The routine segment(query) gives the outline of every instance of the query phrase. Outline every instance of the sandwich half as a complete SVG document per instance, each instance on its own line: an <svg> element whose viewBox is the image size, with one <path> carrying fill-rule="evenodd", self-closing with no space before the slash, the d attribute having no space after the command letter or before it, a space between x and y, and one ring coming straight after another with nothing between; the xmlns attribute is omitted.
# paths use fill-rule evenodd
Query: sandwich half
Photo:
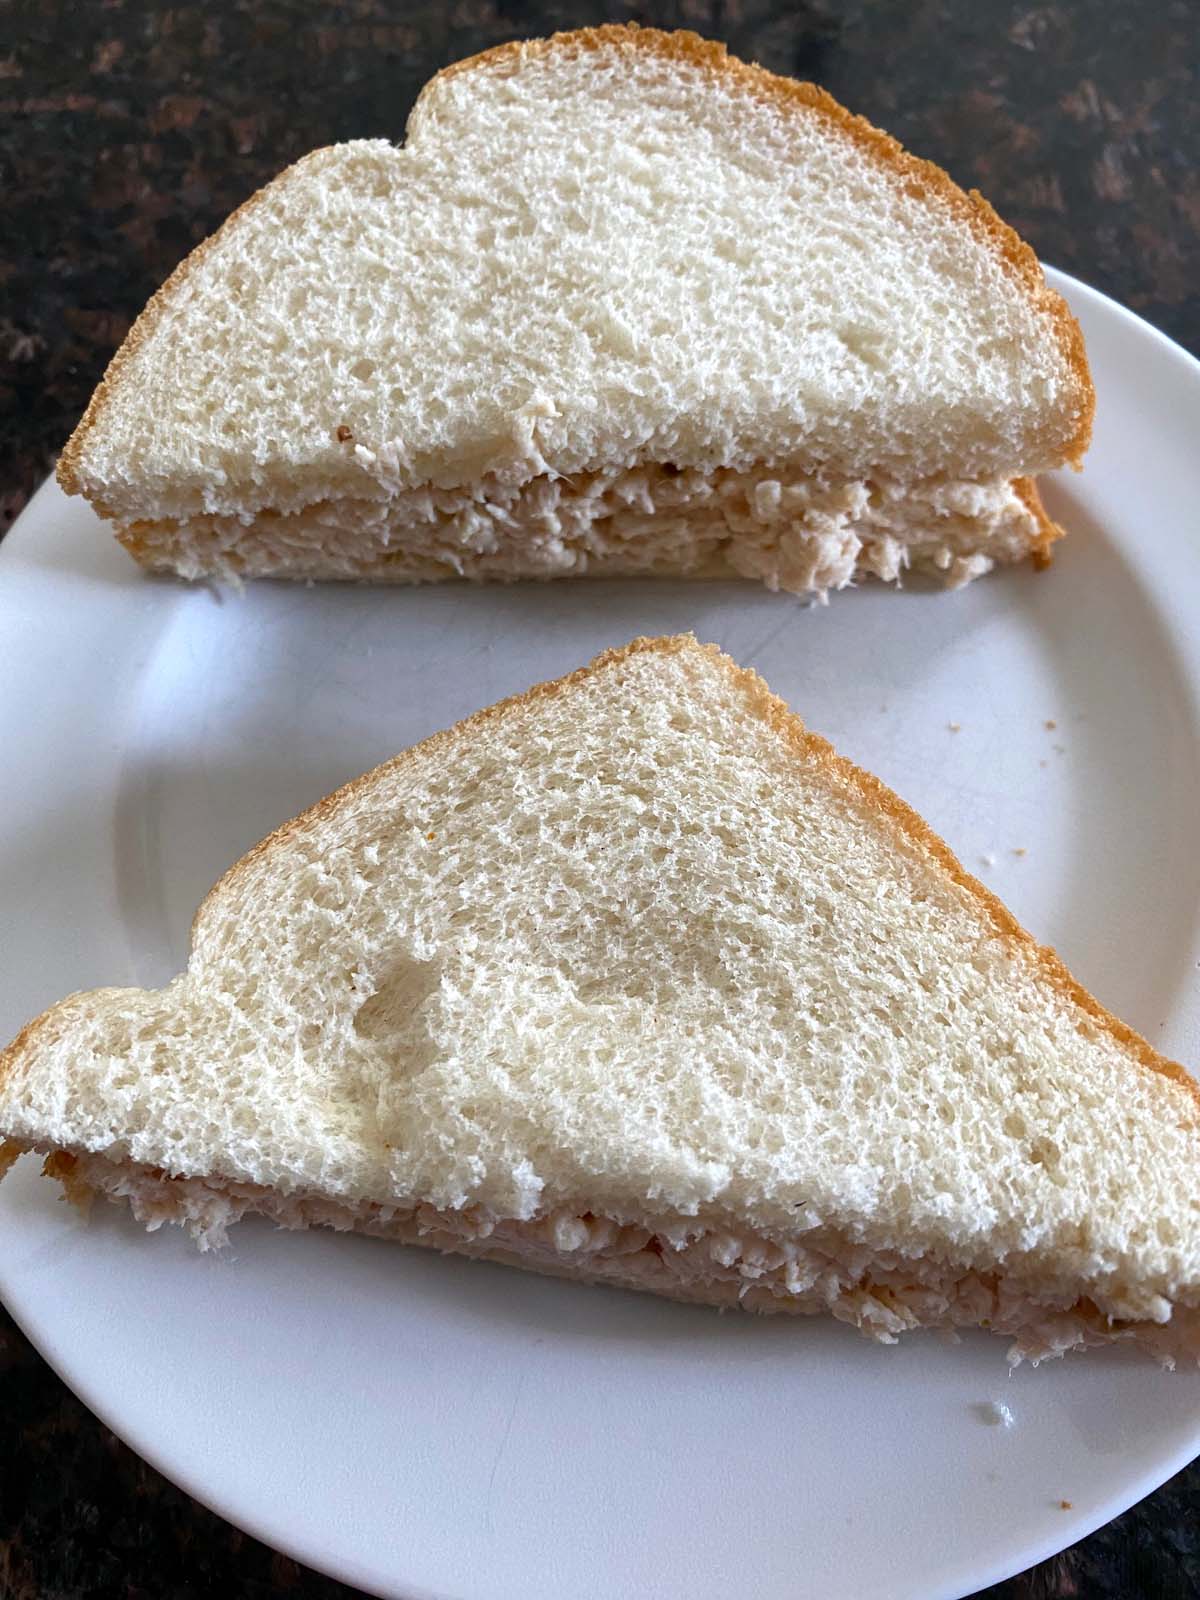
<svg viewBox="0 0 1200 1600"><path fill-rule="evenodd" d="M775 589L822 596L865 575L893 581L911 567L958 586L999 563L1045 558L1057 532L1040 505L1034 475L1083 457L1094 399L1079 329L1029 250L983 201L815 88L742 63L691 34L608 26L500 48L445 70L420 95L402 147L372 139L316 150L256 195L180 267L136 322L61 458L61 486L87 497L143 566L189 578L283 577L407 582L638 575L754 578Z"/></svg>
<svg viewBox="0 0 1200 1600"><path fill-rule="evenodd" d="M291 1228L323 1224L577 1278L759 1312L830 1313L886 1343L910 1329L984 1327L1009 1336L1013 1360L1128 1339L1167 1362L1200 1354L1200 1105L1193 1080L1102 1009L893 794L807 731L755 675L687 636L639 642L466 720L350 784L268 838L223 877L198 912L187 971L160 991L109 989L72 996L29 1025L0 1058L2 1161L36 1150L73 1199L109 1198L150 1226L182 1222L205 1248L250 1212Z"/></svg>

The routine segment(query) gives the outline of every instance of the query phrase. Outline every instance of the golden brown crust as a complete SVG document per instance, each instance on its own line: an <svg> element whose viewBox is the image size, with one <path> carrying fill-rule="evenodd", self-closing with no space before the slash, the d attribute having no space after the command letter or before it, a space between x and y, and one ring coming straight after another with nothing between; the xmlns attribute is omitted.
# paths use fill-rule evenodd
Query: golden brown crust
<svg viewBox="0 0 1200 1600"><path fill-rule="evenodd" d="M45 1039L52 1043L57 1036L57 1031L68 1010L81 996L77 993L67 997L28 1022L8 1045L0 1053L0 1090L2 1090L9 1073L14 1070L19 1059L32 1053L35 1039L39 1045ZM0 1167L0 1177L4 1169Z"/></svg>
<svg viewBox="0 0 1200 1600"><path fill-rule="evenodd" d="M1017 496L1038 521L1039 536L1031 551L1032 563L1040 570L1052 565L1052 545L1065 535L1065 530L1048 516L1041 499L1036 480L1024 476L1013 480L1012 487Z"/></svg>
<svg viewBox="0 0 1200 1600"><path fill-rule="evenodd" d="M258 205L273 187L289 177L302 162L298 162L287 168L236 208L219 228L185 257L149 301L109 363L81 419L60 455L55 475L60 487L69 495L85 493L79 477L79 467L86 440L101 413L112 398L127 366L150 335L173 300L175 293L238 219ZM112 517L114 513L98 495L88 498L100 516Z"/></svg>
<svg viewBox="0 0 1200 1600"><path fill-rule="evenodd" d="M790 109L816 110L865 150L900 174L911 197L945 204L956 218L995 252L1047 321L1075 382L1079 408L1074 433L1062 447L1063 461L1078 468L1090 442L1096 404L1082 332L1062 297L1047 285L1037 256L976 189L965 193L940 166L911 155L897 140L862 117L853 114L817 85L777 75L729 54L725 46L688 31L666 32L633 24L606 24L528 41L512 41L446 67L425 86L417 105L441 83L470 69L516 67L528 57L554 51L640 50L699 68L754 97Z"/></svg>
<svg viewBox="0 0 1200 1600"><path fill-rule="evenodd" d="M1075 979L1054 949L1038 944L997 896L965 869L949 847L910 806L873 775L841 756L824 738L808 731L799 717L773 693L759 675L730 661L715 645L699 646L736 678L758 712L804 759L815 759L861 797L872 812L893 825L901 835L914 844L973 897L984 920L1026 958L1035 961L1051 984L1132 1054L1139 1063L1185 1086L1200 1106L1200 1086L1182 1065L1158 1054L1147 1040L1108 1011Z"/></svg>
<svg viewBox="0 0 1200 1600"><path fill-rule="evenodd" d="M47 1031L57 1008L52 1008L29 1021L3 1051L0 1051L0 1087L2 1087L8 1075L14 1069L18 1059L29 1052L33 1041L36 1037Z"/></svg>
<svg viewBox="0 0 1200 1600"><path fill-rule="evenodd" d="M803 761L815 761L859 797L876 819L890 825L973 897L984 922L1041 968L1043 974L1063 995L1116 1040L1141 1065L1183 1085L1200 1106L1200 1087L1183 1066L1160 1055L1144 1038L1110 1013L1074 978L1055 951L1036 942L1000 900L964 868L952 851L924 820L880 780L837 753L824 738L808 731L803 722L753 669L740 667L713 644L701 645L691 633L667 637L639 638L624 647L607 651L583 668L505 699L436 734L344 786L265 838L222 877L198 910L194 928L215 898L237 893L244 870L263 855L292 837L312 831L384 776L411 761L486 735L497 720L556 696L638 654L701 652L739 685L755 713L771 726Z"/></svg>
<svg viewBox="0 0 1200 1600"><path fill-rule="evenodd" d="M910 195L947 206L956 218L990 246L1048 323L1075 383L1079 409L1073 434L1061 447L1062 460L1078 468L1090 440L1096 404L1082 333L1061 296L1047 286L1035 253L998 215L978 191L963 192L942 168L911 155L892 137L844 108L819 86L776 75L730 55L725 46L688 31L665 32L632 24L608 24L530 41L513 41L444 67L423 89L417 107L438 84L466 71L514 65L547 51L634 49L698 67L749 94L791 110L802 108L819 112L865 150L900 174ZM67 494L83 493L78 471L86 439L117 388L127 365L155 328L175 294L228 229L260 202L267 192L295 171L296 163L243 203L211 237L189 254L147 304L113 358L58 462L57 481ZM91 501L103 516L113 515L98 496Z"/></svg>

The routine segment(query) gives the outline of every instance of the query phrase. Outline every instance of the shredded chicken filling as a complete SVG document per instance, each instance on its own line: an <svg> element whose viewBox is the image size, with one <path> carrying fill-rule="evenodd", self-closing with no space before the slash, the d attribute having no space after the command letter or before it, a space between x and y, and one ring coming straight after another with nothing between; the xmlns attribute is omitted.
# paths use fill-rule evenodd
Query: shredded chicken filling
<svg viewBox="0 0 1200 1600"><path fill-rule="evenodd" d="M684 469L644 464L569 478L544 474L519 485L488 477L469 489L398 489L383 499L330 499L285 515L265 510L248 517L203 514L184 521L133 522L121 528L123 542L146 564L189 577L289 576L417 583L455 578L496 581L571 576L676 576L757 578L770 589L822 596L865 576L896 582L911 567L959 587L999 564L1023 559L1049 542L1045 527L1014 483L830 479L818 473Z"/></svg>
<svg viewBox="0 0 1200 1600"><path fill-rule="evenodd" d="M882 1253L823 1232L787 1241L706 1227L690 1218L652 1228L565 1209L527 1220L492 1218L476 1206L450 1212L421 1204L347 1203L317 1195L285 1194L258 1185L206 1178L171 1178L156 1170L99 1154L53 1153L45 1169L60 1180L72 1200L85 1207L96 1193L129 1209L151 1231L168 1222L184 1225L204 1250L224 1244L228 1227L248 1214L262 1214L281 1227L329 1226L499 1261L549 1273L656 1292L670 1297L763 1312L827 1313L885 1344L914 1328L985 1328L1011 1337L1010 1362L1046 1359L1076 1348L1132 1339L1165 1364L1200 1358L1200 1309L1179 1308L1155 1296L1130 1320L1104 1315L1090 1299L1049 1294L1040 1298L1005 1281L1003 1274L972 1271L934 1258Z"/></svg>

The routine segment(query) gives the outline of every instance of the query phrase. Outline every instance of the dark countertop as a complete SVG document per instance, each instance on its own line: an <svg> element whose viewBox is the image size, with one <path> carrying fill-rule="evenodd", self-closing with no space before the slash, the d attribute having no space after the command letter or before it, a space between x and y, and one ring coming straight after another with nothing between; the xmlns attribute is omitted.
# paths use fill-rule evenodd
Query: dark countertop
<svg viewBox="0 0 1200 1600"><path fill-rule="evenodd" d="M1193 0L1090 0L1034 5L1001 0L688 0L642 8L529 0L458 0L454 6L386 0L217 0L168 8L126 0L8 0L0 43L0 204L8 247L0 259L0 528L8 524L49 469L132 318L186 251L283 165L316 145L356 135L399 137L417 89L441 65L506 39L606 19L694 27L771 68L812 79L987 196L1043 257L1122 301L1200 355L1200 12ZM307 1571L223 1523L145 1466L70 1395L0 1311L0 1600L187 1600L208 1594L330 1600L353 1592ZM1063 1555L986 1593L994 1600L1200 1598L1200 1466L1195 1464L1125 1516Z"/></svg>

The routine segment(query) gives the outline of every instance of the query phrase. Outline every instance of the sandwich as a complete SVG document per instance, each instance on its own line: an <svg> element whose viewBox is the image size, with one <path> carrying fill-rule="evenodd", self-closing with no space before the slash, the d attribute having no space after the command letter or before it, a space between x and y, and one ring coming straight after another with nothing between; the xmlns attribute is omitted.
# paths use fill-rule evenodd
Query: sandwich
<svg viewBox="0 0 1200 1600"><path fill-rule="evenodd" d="M136 321L61 458L60 485L87 498L144 568L192 579L353 579L400 583L631 575L757 579L772 589L820 597L866 576L897 581L910 568L957 587L1002 562L1045 562L1058 531L1040 504L1035 475L1083 457L1094 401L1080 330L1030 250L984 201L815 88L740 62L694 35L611 25L495 49L442 71L419 96L402 147L376 138L316 150L254 196L184 262Z"/></svg>
<svg viewBox="0 0 1200 1600"><path fill-rule="evenodd" d="M179 1222L206 1248L251 1213L288 1228L330 1226L583 1280L755 1312L829 1313L887 1344L911 1329L989 1328L1008 1337L1012 1361L1127 1340L1167 1363L1200 1355L1200 1101L1192 1078L1102 1008L894 794L808 731L756 675L688 636L639 641L468 719L343 788L259 844L216 885L197 914L187 970L157 992L115 987L72 996L28 1025L0 1058L0 1165L37 1151L74 1201L113 1200L150 1228Z"/></svg>

